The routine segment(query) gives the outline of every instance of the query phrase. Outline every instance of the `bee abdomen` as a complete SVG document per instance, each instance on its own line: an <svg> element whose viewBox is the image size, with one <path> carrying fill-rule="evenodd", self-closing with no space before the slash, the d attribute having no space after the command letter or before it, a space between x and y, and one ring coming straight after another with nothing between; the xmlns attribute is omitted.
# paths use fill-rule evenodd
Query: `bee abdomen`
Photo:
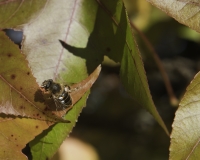
<svg viewBox="0 0 200 160"><path fill-rule="evenodd" d="M62 91L64 92L60 95L59 95L58 99L60 102L62 104L66 106L71 106L72 104L72 102L71 97L68 92Z"/></svg>

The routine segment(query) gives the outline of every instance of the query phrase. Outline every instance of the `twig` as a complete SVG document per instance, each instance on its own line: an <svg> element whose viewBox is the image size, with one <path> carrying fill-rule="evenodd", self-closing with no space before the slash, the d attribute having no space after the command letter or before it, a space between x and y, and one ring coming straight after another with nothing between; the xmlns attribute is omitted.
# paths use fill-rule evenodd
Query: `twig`
<svg viewBox="0 0 200 160"><path fill-rule="evenodd" d="M178 100L173 91L170 81L166 72L163 66L161 61L153 47L149 41L143 33L130 21L131 25L133 28L140 36L149 49L151 54L155 61L157 65L158 69L159 69L164 81L165 86L170 99L170 102L172 106L177 106L179 101Z"/></svg>

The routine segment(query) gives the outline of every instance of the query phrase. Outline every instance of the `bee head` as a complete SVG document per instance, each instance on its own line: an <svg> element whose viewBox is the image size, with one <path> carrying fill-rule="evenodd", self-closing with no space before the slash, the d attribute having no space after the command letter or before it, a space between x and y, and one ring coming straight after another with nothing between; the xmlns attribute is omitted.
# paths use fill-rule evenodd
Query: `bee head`
<svg viewBox="0 0 200 160"><path fill-rule="evenodd" d="M44 91L49 91L53 94L56 94L60 92L61 90L62 89L60 84L58 83L53 82L53 80L51 79L47 79L49 80L46 80L42 83L41 88L44 88L46 90Z"/></svg>
<svg viewBox="0 0 200 160"><path fill-rule="evenodd" d="M51 79L47 79L49 80L46 80L42 83L41 88L44 88L46 92L47 91L48 91L53 83L53 80Z"/></svg>

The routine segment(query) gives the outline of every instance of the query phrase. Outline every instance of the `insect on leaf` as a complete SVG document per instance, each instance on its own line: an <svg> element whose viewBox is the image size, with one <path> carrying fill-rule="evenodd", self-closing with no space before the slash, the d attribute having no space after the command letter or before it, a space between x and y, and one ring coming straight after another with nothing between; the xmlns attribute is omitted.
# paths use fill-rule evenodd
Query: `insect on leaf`
<svg viewBox="0 0 200 160"><path fill-rule="evenodd" d="M1 55L0 62L0 85L1 93L5 93L0 96L0 113L8 114L11 115L31 118L55 122L60 121L65 121L49 113L47 116L46 107L44 104L44 100L38 85L35 80L35 79L32 75L24 56L20 52L18 46L11 42L5 34L4 32L0 32L0 43L2 47L0 51Z"/></svg>
<svg viewBox="0 0 200 160"><path fill-rule="evenodd" d="M70 122L59 117L46 112L44 103L42 98L42 94L37 94L40 93L39 87L31 73L24 56L21 53L17 45L10 41L4 32L0 31L0 43L1 47L0 52L0 90L1 94L0 101L0 142L1 146L0 155L0 159L19 159L27 159L25 155L23 155L21 151L26 145L29 142L33 139L44 130L48 128L53 124L57 122Z"/></svg>
<svg viewBox="0 0 200 160"><path fill-rule="evenodd" d="M72 105L63 109L61 105L60 104L60 109L57 108L59 104L58 103L60 102L51 103L47 103L50 105L49 108L54 109L51 112L58 116L63 117L66 113L69 110L82 98L87 91L89 91L93 84L95 82L99 75L101 70L101 65L99 65L92 74L90 74L87 78L80 82L69 86L70 87L71 93L69 93L69 97L70 96L72 101ZM51 102L53 101L51 100L50 100Z"/></svg>

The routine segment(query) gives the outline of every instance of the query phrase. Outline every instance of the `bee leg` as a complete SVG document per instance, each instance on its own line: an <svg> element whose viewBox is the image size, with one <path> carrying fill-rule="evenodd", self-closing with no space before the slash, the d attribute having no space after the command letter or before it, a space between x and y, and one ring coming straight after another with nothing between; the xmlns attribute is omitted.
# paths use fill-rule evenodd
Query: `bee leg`
<svg viewBox="0 0 200 160"><path fill-rule="evenodd" d="M80 88L78 87L75 88L69 91L71 92L76 91Z"/></svg>
<svg viewBox="0 0 200 160"><path fill-rule="evenodd" d="M57 98L58 97L54 97L54 100L56 104L56 111L59 111L57 110L61 111L62 109L63 114L62 117L63 119L64 117L66 113L66 112L63 111L63 110L66 108L62 106L64 106L64 102L63 98L65 97L60 96ZM61 108L61 107L62 107L63 108Z"/></svg>
<svg viewBox="0 0 200 160"><path fill-rule="evenodd" d="M78 87L71 89L70 86L66 85L64 86L65 88L64 87L65 92L66 92L70 93L79 89L79 87Z"/></svg>
<svg viewBox="0 0 200 160"><path fill-rule="evenodd" d="M70 86L66 85L64 87L64 91L68 93L72 92L71 91Z"/></svg>

